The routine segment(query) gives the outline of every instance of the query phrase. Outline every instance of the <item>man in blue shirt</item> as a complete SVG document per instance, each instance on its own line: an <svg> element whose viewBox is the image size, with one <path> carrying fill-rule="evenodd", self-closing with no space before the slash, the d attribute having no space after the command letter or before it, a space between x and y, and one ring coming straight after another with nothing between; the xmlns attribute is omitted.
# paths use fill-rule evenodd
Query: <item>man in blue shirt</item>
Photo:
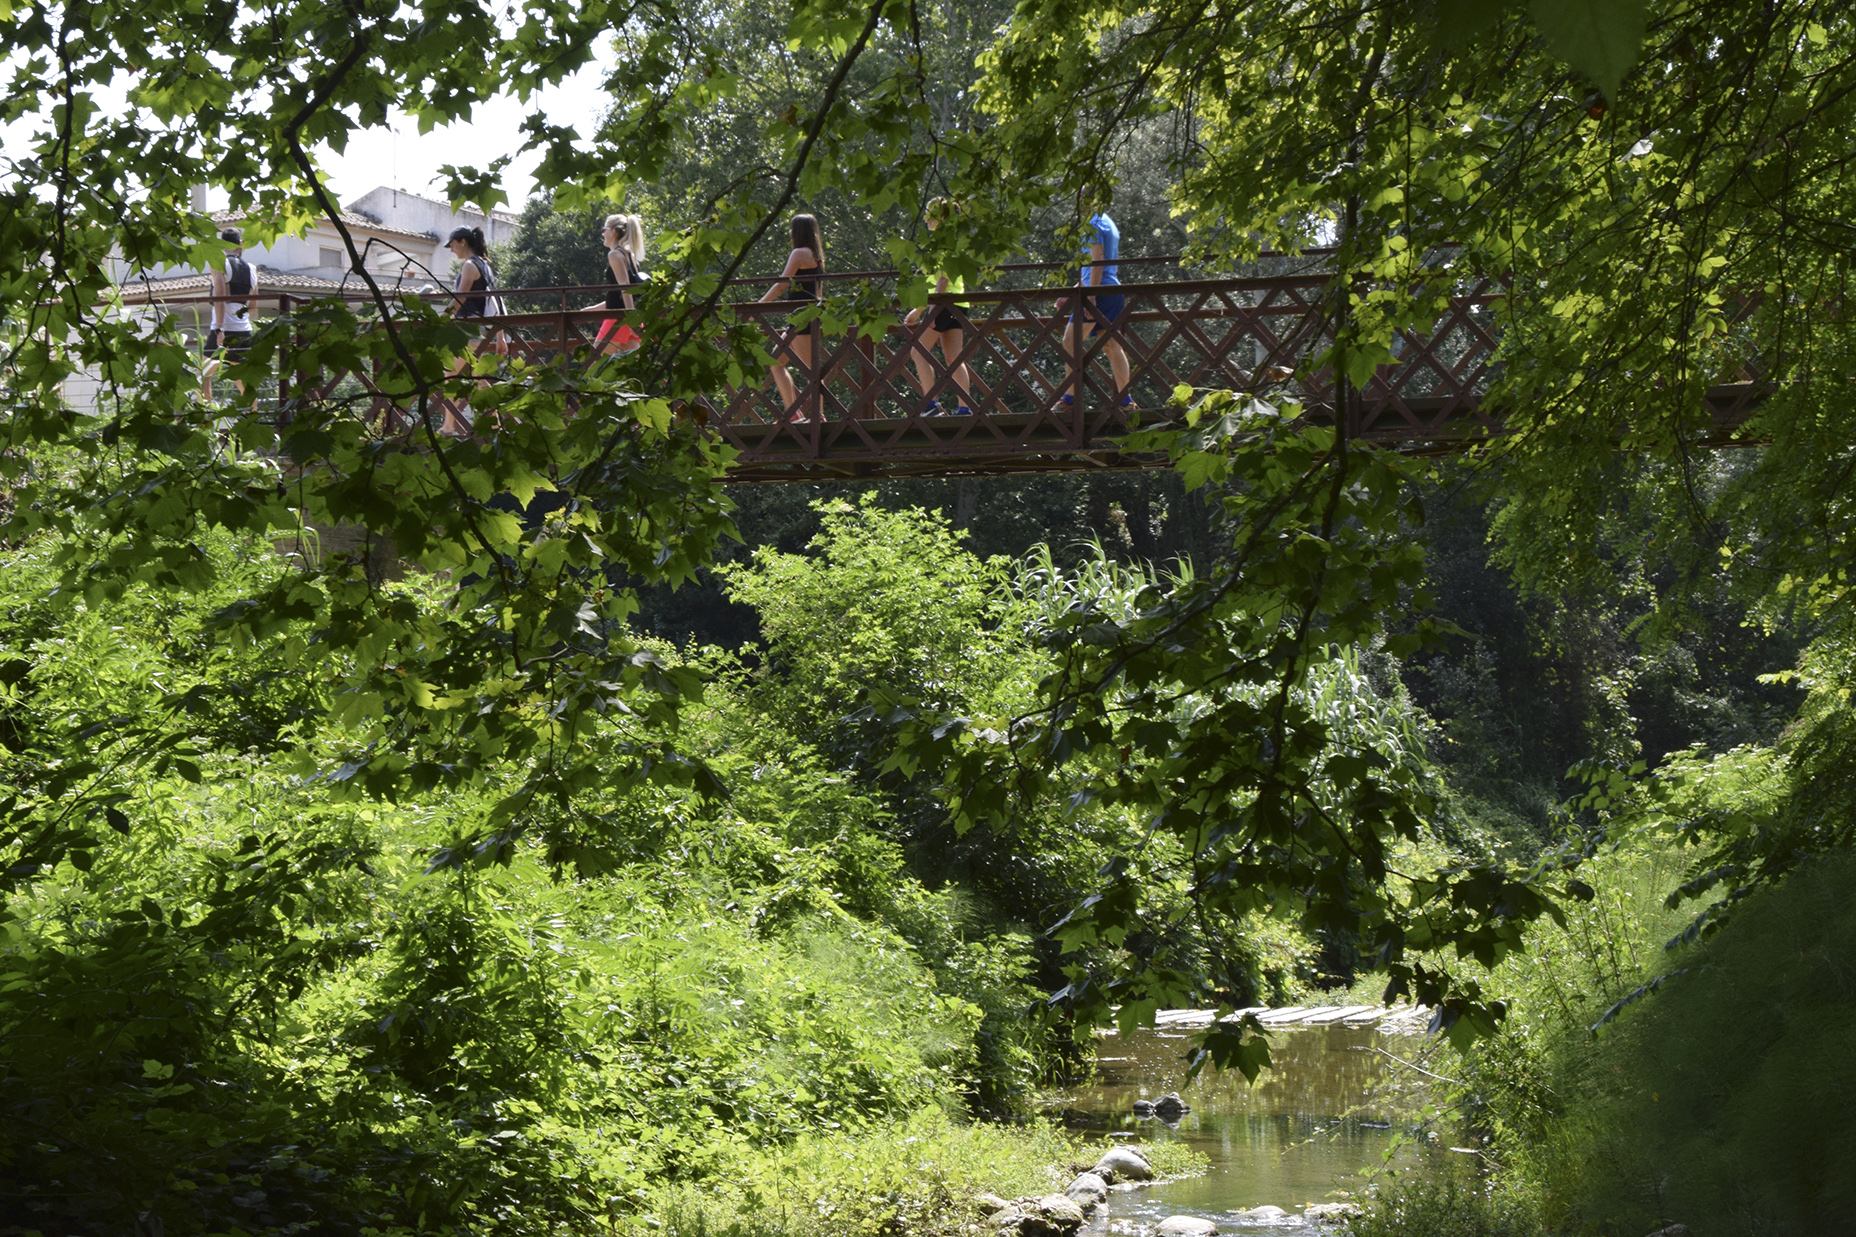
<svg viewBox="0 0 1856 1237"><path fill-rule="evenodd" d="M1075 334L1080 318L1086 324L1085 342L1103 333L1102 351L1109 361L1120 408L1132 408L1134 399L1126 392L1130 382L1129 360L1112 326L1125 311L1124 296L1118 291L1083 294L1081 305L1073 308L1062 339L1068 370L1060 403L1066 407L1074 406L1082 385L1075 369ZM1093 201L1096 209L1089 221L1090 239L1085 251L1089 260L1081 270L1081 284L1088 288L1118 288L1119 229L1107 212L1109 189L1100 186Z"/></svg>

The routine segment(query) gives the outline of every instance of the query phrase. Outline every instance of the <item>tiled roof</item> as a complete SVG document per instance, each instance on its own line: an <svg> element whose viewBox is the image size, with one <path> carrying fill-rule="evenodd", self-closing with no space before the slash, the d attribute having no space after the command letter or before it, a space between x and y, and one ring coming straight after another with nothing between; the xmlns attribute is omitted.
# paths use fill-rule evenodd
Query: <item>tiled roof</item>
<svg viewBox="0 0 1856 1237"><path fill-rule="evenodd" d="M341 221L349 227L364 229L372 232L433 242L439 239L435 232L417 232L388 226L364 215L344 209L340 214ZM245 221L248 215L242 211L220 211L212 213L211 218L215 224L235 224Z"/></svg>
<svg viewBox="0 0 1856 1237"><path fill-rule="evenodd" d="M439 206L449 211L454 210L449 202L406 190L394 190L396 196L407 197ZM488 217L503 223L516 224L520 222L520 215L506 210L493 209L488 212ZM480 208L466 204L458 213L485 214ZM372 192L376 193L381 192L387 186L381 186Z"/></svg>
<svg viewBox="0 0 1856 1237"><path fill-rule="evenodd" d="M261 300L281 292L326 295L342 292L365 293L367 284L356 276L344 283L323 277L288 273L261 265L257 267L257 297ZM209 295L210 279L205 272L157 279L133 279L124 281L121 288L125 303L139 304L166 299ZM401 278L376 274L375 279L385 289L434 287L431 280L421 276Z"/></svg>

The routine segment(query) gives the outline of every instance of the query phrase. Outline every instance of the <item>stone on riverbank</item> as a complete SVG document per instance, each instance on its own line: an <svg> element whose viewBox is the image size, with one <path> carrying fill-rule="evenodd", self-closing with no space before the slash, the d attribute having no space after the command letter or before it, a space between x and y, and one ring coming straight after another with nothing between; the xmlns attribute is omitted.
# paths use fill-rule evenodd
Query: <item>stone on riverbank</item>
<svg viewBox="0 0 1856 1237"><path fill-rule="evenodd" d="M977 1196L974 1200L974 1205L984 1215L992 1215L1010 1209L1012 1205L1009 1201L992 1194L984 1193Z"/></svg>
<svg viewBox="0 0 1856 1237"><path fill-rule="evenodd" d="M1002 1237L1071 1237L1086 1221L1084 1210L1073 1200L1061 1193L1035 1198L1027 1197L1016 1200L1005 1209L994 1214L992 1220Z"/></svg>
<svg viewBox="0 0 1856 1237"><path fill-rule="evenodd" d="M1261 1205L1254 1208L1239 1210L1238 1214L1250 1219L1261 1220L1280 1220L1286 1218L1288 1214L1283 1208L1272 1205Z"/></svg>
<svg viewBox="0 0 1856 1237"><path fill-rule="evenodd" d="M1345 1202L1315 1204L1305 1207L1304 1218L1314 1223L1338 1223L1349 1217L1361 1214L1363 1209L1357 1204Z"/></svg>
<svg viewBox="0 0 1856 1237"><path fill-rule="evenodd" d="M1065 1190L1066 1195L1086 1210L1104 1203L1108 1196L1108 1181L1094 1171L1089 1171L1078 1175Z"/></svg>
<svg viewBox="0 0 1856 1237"><path fill-rule="evenodd" d="M1205 1218L1188 1216L1174 1216L1162 1221L1156 1231L1156 1237L1216 1237L1220 1230L1215 1222Z"/></svg>
<svg viewBox="0 0 1856 1237"><path fill-rule="evenodd" d="M1113 1147L1102 1155L1090 1171L1111 1185L1119 1180L1146 1181L1154 1179L1154 1172L1144 1155L1132 1147Z"/></svg>

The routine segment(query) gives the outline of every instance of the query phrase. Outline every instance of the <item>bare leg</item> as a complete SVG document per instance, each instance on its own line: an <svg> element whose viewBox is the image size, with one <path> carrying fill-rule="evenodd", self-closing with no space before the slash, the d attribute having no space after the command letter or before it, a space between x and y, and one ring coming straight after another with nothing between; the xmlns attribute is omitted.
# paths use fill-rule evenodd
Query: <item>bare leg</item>
<svg viewBox="0 0 1856 1237"><path fill-rule="evenodd" d="M1075 362L1074 342L1078 324L1073 320L1065 326L1062 343L1062 348L1066 362L1066 376L1061 394L1069 395L1073 399L1080 398L1081 390L1081 382Z"/></svg>
<svg viewBox="0 0 1856 1237"><path fill-rule="evenodd" d="M768 370L781 397L786 416L790 418L793 414L797 401L797 393L789 372L784 364L775 364Z"/></svg>
<svg viewBox="0 0 1856 1237"><path fill-rule="evenodd" d="M930 393L933 383L932 349L942 336L930 327L918 335L912 335L911 360L915 370L919 392L925 397Z"/></svg>
<svg viewBox="0 0 1856 1237"><path fill-rule="evenodd" d="M459 440L470 437L472 429L457 410L454 401L442 396L438 403L441 419L439 430L441 435ZM448 371L448 377L455 378L472 366L475 358L468 345L466 351L458 357Z"/></svg>
<svg viewBox="0 0 1856 1237"><path fill-rule="evenodd" d="M809 373L813 367L812 343L809 331L795 331L791 343L793 354L802 371ZM789 372L787 378L789 416L798 421L812 420L811 409L801 409L798 405L798 397L796 387ZM815 380L808 384L814 388L814 398L818 384Z"/></svg>
<svg viewBox="0 0 1856 1237"><path fill-rule="evenodd" d="M1103 350L1109 362L1118 398L1126 392L1130 384L1130 364L1125 351L1119 341L1111 337L1104 341Z"/></svg>
<svg viewBox="0 0 1856 1237"><path fill-rule="evenodd" d="M973 404L970 371L965 363L953 364L963 351L964 330L956 328L941 332L939 340L944 360L953 368L952 376L954 383L960 394L959 404L971 408Z"/></svg>

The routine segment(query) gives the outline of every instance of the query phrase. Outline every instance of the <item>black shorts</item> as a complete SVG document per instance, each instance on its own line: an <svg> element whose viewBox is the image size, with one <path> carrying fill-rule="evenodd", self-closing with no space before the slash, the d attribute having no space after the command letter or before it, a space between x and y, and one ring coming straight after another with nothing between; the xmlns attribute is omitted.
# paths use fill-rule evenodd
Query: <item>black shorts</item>
<svg viewBox="0 0 1856 1237"><path fill-rule="evenodd" d="M964 310L958 306L937 306L932 325L935 332L964 331L970 328L970 322Z"/></svg>
<svg viewBox="0 0 1856 1237"><path fill-rule="evenodd" d="M209 333L207 351L209 355L222 356L235 363L243 359L251 344L252 334L249 330L236 332L226 331L214 331Z"/></svg>

